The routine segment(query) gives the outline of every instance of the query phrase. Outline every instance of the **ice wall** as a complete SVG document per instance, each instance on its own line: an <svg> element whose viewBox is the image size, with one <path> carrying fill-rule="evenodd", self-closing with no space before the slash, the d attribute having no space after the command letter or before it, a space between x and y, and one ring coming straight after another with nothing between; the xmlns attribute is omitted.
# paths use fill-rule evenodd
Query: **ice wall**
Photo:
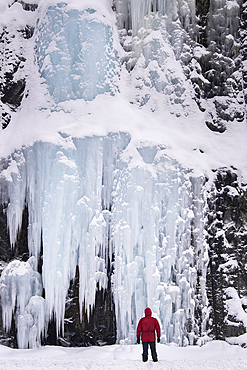
<svg viewBox="0 0 247 370"><path fill-rule="evenodd" d="M44 16L39 19L36 29L37 34L36 41L36 49L37 61L41 75L47 84L50 93L53 97L56 103L67 100L84 98L86 101L94 99L96 95L108 92L114 94L117 89L117 73L116 52L113 47L113 41L112 28L107 19L98 11L92 8L81 10L68 8L67 4L63 2L48 7Z"/></svg>
<svg viewBox="0 0 247 370"><path fill-rule="evenodd" d="M155 27L158 17L165 17L168 26L170 21L176 21L180 18L182 26L187 30L190 24L194 24L196 11L195 6L195 0L185 0L180 1L174 0L115 0L116 10L118 14L118 24L119 28L132 29L132 35L136 36L139 30L143 27L145 29Z"/></svg>
<svg viewBox="0 0 247 370"><path fill-rule="evenodd" d="M134 344L136 325L148 304L162 325L162 343L173 342L182 345L195 342L199 335L204 335L207 318L207 302L205 288L207 253L203 240L203 217L204 207L203 178L197 178L168 156L163 146L140 144L136 147L127 133L112 133L105 136L75 137L59 132L63 146L40 141L31 146L16 151L2 164L0 181L2 200L6 210L11 245L14 246L21 226L23 209L27 204L29 217L28 234L28 245L33 267L16 261L10 264L2 275L1 292L5 329L9 330L13 317L17 328L18 345L23 348L39 345L40 338L46 330L49 321L56 318L57 334L63 335L66 296L71 282L75 277L77 266L79 273L79 300L81 314L84 307L89 317L95 303L95 291L109 287L109 262L112 269L111 284L114 299L118 341ZM60 102L79 99L90 101L100 94L113 94L117 91L119 66L114 45L113 27L111 21L95 8L72 9L65 3L54 2L40 16L35 32L36 61L41 77L55 103L53 107L56 111ZM178 9L176 1L119 1L115 1L119 27L132 28L131 49L127 65L129 76L125 70L123 75L130 87L129 101L137 103L141 107L150 102L151 111L171 112L176 116L187 115L194 103L190 94L191 85L186 80L178 60L183 41L183 34L179 17L186 26L193 23L194 2L184 1ZM29 271L24 274L29 283L21 286L25 303L20 304L19 268ZM42 252L43 265L41 277L37 272L37 262ZM199 319L194 315L199 306L202 313ZM34 279L39 279L39 289L34 289ZM10 282L11 289L5 288L7 278Z"/></svg>
<svg viewBox="0 0 247 370"><path fill-rule="evenodd" d="M5 287L8 268L13 270L12 286L19 286L21 275L17 272L21 262L12 262L3 274L1 282L1 291L5 329L9 330L12 313L17 321L18 343L23 349L34 345L30 338L34 333L30 321L32 316L39 335L45 331L54 314L57 325L57 332L63 334L65 303L70 281L74 279L77 265L79 269L79 298L81 311L84 305L88 314L95 304L95 290L108 287L107 269L108 258L115 268L111 278L116 311L118 341L122 340L134 344L136 325L148 304L160 321L162 328L162 341L184 345L191 342L204 331L203 319L200 328L194 317L195 309L198 305L206 307L205 280L207 257L203 239L203 179L193 177L165 154L165 150L159 147L140 147L133 152L136 159L135 166L128 154L130 139L128 134L109 134L108 136L79 139L64 136L65 147L39 142L11 157L9 168L2 171L1 186L7 188L6 196L8 225L13 245L18 229L15 219L21 219L24 203L28 206L29 216L28 241L30 254L39 259L42 233L43 250L42 287L45 293L45 299L41 297L39 282L39 293L31 289L33 283L21 285L25 303L19 304L21 291ZM37 317L40 306L44 307L45 316ZM32 280L38 273L28 274ZM23 199L25 193L25 202L20 203L19 199Z"/></svg>
<svg viewBox="0 0 247 370"><path fill-rule="evenodd" d="M214 43L221 48L223 52L227 54L229 48L229 44L234 43L234 39L238 36L239 29L240 15L240 8L242 5L242 0L230 1L232 0L214 1L214 0L210 2L209 20L208 25L208 34L209 42Z"/></svg>
<svg viewBox="0 0 247 370"><path fill-rule="evenodd" d="M133 87L130 96L130 102L142 107L147 105L152 112L166 110L177 116L188 116L191 109L196 109L195 102L192 98L193 92L191 81L186 78L181 64L179 59L182 51L186 36L184 28L193 30L195 26L195 5L194 1L184 1L180 4L176 1L146 1L142 0L138 1L117 0L116 3L117 24L119 29L120 40L123 48L126 52L125 60L127 69L130 73L130 80Z"/></svg>
<svg viewBox="0 0 247 370"><path fill-rule="evenodd" d="M17 330L17 339L19 348L33 348L39 345L41 334L44 334L45 324L45 312L44 299L42 296L42 283L40 274L36 270L36 264L35 257L33 256L26 262L15 260L9 263L2 273L0 283L0 289L2 310L3 324L7 331L10 330L13 316Z"/></svg>
<svg viewBox="0 0 247 370"><path fill-rule="evenodd" d="M182 170L177 163L166 156L164 151L159 148L139 148L139 153L146 164L145 168L127 168L119 172L114 184L114 191L112 231L115 250L114 292L118 330L118 339L127 338L130 343L134 342L138 320L143 314L143 308L149 306L160 320L162 327L162 343L173 342L184 346L190 339L192 344L197 333L205 332L205 321L200 329L195 322L194 316L195 308L199 302L196 289L202 293L200 304L206 307L207 301L204 286L206 279L207 254L203 242L203 212L204 202L202 190L203 178L190 178L189 174ZM191 319L192 327L186 332L186 325Z"/></svg>

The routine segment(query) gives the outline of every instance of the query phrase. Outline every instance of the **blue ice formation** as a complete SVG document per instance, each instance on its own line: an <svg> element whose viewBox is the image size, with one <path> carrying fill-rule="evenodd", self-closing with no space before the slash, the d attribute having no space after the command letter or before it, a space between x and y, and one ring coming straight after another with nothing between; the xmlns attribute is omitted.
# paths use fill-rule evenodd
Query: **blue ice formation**
<svg viewBox="0 0 247 370"><path fill-rule="evenodd" d="M37 61L41 75L47 84L49 92L54 99L56 103L73 99L83 99L87 101L93 100L98 94L102 94L107 92L114 94L116 90L117 66L116 53L113 47L113 38L112 29L109 24L105 23L97 18L97 11L89 8L83 11L75 9L66 10L66 3L60 3L49 7L44 18L39 20L37 30L36 49Z"/></svg>
<svg viewBox="0 0 247 370"><path fill-rule="evenodd" d="M29 213L28 242L30 255L34 256L31 269L28 263L18 262L18 266L7 267L1 280L1 299L4 313L3 322L6 329L10 327L13 311L15 315L16 324L26 335L18 341L19 347L25 348L38 342L37 338L45 331L50 320L56 317L57 333L63 334L66 298L70 283L74 279L77 266L79 271L79 293L80 311L85 307L88 314L94 306L97 287L105 289L108 284L107 265L110 261L114 267L111 281L115 307L118 341L124 339L128 343L134 343L136 325L145 307L149 305L161 321L163 342L174 342L180 345L188 344L188 337L193 342L194 335L199 329L194 317L196 306L206 307L207 303L205 288L207 260L207 254L203 240L203 214L204 210L203 179L193 177L165 154L165 149L159 148L142 147L135 151L139 159L136 166L130 165L130 160L123 160L122 155L128 147L130 139L129 135L119 133L106 136L80 139L66 138L67 148L53 144L40 142L13 155L9 160L15 172L3 171L1 183L6 190L7 217L11 243L15 244L22 217L23 208L26 202ZM45 299L39 298L41 277L36 271L35 261L40 257L41 233L43 242L42 286L45 292ZM22 270L28 283L19 288L19 278L23 279ZM206 310L200 330L205 330ZM185 324L190 321L191 329L188 334ZM21 293L26 302L19 304ZM37 317L37 312L43 312L42 317ZM34 339L28 339L32 333Z"/></svg>
<svg viewBox="0 0 247 370"><path fill-rule="evenodd" d="M70 283L75 277L77 267L79 272L79 294L80 312L84 309L89 315L94 306L96 290L108 287L107 263L111 262L113 269L110 283L114 300L118 342L134 343L136 325L147 304L160 319L163 343L174 342L180 345L192 344L198 332L204 333L207 320L207 300L205 287L207 263L207 252L203 239L204 192L202 178L196 178L167 155L163 146L141 146L130 150L136 161L132 163L131 156L125 155L131 139L127 133L113 133L103 136L76 138L61 134L66 146L41 142L12 153L1 173L2 201L6 208L11 246L14 246L21 226L23 210L26 204L28 208L28 244L31 260L24 262L15 262L7 266L3 273L0 286L3 311L3 326L9 330L13 314L18 332L18 344L21 349L37 345L50 320L55 318L58 334L63 334L66 298ZM65 3L49 6L44 17L40 18L36 30L36 56L39 70L55 103L76 99L92 100L99 94L114 94L117 88L117 77L118 63L113 44L113 34L111 26L91 8L80 11L76 9L68 9ZM163 31L164 37L155 32L151 35L152 28L157 27L157 17L153 16L153 24L149 25L147 15L154 3L162 8L160 21L166 22L164 1L130 1L118 0L115 5L120 8L119 22L127 23L127 8L131 5L133 36L141 28L140 35L132 43L135 58L143 61L134 79L138 84L135 88L145 93L155 86L155 91L175 102L183 109L183 80L176 77L175 59L171 47L167 47L167 33ZM43 253L42 275L37 272L37 261L41 252L41 238ZM199 324L195 318L195 311L199 306L202 311L202 318ZM45 292L45 298L40 294L43 288ZM22 279L27 282L20 287Z"/></svg>

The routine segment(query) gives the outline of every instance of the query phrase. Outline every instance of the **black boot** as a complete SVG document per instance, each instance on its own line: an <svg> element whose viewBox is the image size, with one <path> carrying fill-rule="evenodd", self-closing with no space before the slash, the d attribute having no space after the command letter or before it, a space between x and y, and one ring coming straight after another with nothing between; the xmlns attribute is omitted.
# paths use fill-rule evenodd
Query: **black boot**
<svg viewBox="0 0 247 370"><path fill-rule="evenodd" d="M148 356L146 355L142 355L143 359L143 362L147 362L148 358Z"/></svg>

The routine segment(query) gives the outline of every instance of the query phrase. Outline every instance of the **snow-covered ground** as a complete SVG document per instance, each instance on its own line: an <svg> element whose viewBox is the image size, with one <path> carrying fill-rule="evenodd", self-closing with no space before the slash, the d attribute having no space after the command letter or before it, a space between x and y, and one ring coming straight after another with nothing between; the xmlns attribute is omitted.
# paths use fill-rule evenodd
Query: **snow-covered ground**
<svg viewBox="0 0 247 370"><path fill-rule="evenodd" d="M172 345L167 345L157 344L157 350L159 359L158 363L152 363L151 357L146 364L141 361L142 345L117 345L101 347L73 348L54 347L49 346L31 350L18 350L0 346L0 369L3 370L25 370L34 369L38 370L49 369L63 370L74 369L88 369L92 370L105 369L129 370L150 369L185 370L211 370L215 369L220 370L239 370L247 368L247 349L237 346L233 346L221 341L212 341L201 347L197 346L179 347Z"/></svg>

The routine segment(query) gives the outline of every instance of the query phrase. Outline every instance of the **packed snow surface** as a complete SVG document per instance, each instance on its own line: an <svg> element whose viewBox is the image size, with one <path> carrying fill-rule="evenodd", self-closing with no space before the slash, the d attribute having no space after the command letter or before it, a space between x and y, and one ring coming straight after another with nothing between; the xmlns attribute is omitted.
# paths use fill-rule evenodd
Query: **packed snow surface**
<svg viewBox="0 0 247 370"><path fill-rule="evenodd" d="M40 349L26 350L14 350L0 345L0 370L29 370L33 369L40 370L46 369L53 370L69 370L73 368L84 370L101 370L99 369L113 370L117 369L122 370L164 369L175 370L245 370L247 365L247 350L237 346L232 346L224 342L216 341L208 343L203 347L193 346L183 348L172 345L168 345L157 344L157 350L159 361L154 364L149 353L149 359L147 363L143 363L141 359L142 348L141 345L117 345L101 347L73 348L51 347L44 347Z"/></svg>

